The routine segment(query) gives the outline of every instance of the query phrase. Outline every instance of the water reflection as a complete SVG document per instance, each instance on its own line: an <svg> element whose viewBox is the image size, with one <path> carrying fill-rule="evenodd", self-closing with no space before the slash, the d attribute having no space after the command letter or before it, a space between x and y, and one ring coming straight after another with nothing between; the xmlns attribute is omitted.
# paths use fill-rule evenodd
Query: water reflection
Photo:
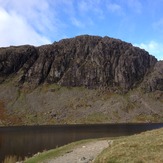
<svg viewBox="0 0 163 163"><path fill-rule="evenodd" d="M83 139L91 138L110 137L126 135L129 135L147 130L163 127L163 123L159 124L114 124L92 125L84 125L50 126L46 126L20 127L8 127L0 128L0 162L2 162L6 156L15 156L24 158L26 156L30 156L38 152L54 148L58 146L64 145L71 142Z"/></svg>

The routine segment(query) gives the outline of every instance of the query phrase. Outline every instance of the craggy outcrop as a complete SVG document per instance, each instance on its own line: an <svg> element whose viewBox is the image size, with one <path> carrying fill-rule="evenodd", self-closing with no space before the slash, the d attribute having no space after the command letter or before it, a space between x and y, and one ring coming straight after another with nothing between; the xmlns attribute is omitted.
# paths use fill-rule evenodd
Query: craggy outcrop
<svg viewBox="0 0 163 163"><path fill-rule="evenodd" d="M23 46L20 46L16 47L12 46L7 48L0 48L0 82L2 82L11 75L16 73L21 70L22 70L24 74L28 72L33 64L34 64L38 57L37 53L37 49L35 47L27 45Z"/></svg>
<svg viewBox="0 0 163 163"><path fill-rule="evenodd" d="M160 62L157 62L151 72L151 73L148 74L144 79L144 80L141 85L147 92L149 92L157 90L163 91L163 61L158 61Z"/></svg>
<svg viewBox="0 0 163 163"><path fill-rule="evenodd" d="M143 80L145 75L153 68L157 60L147 52L137 47L132 46L130 43L123 42L123 41L107 37L92 36L85 35L81 36L78 36L74 38L61 40L50 45L46 45L38 47L28 46L30 45L16 47L0 48L0 82L4 81L9 77L15 75L19 75L19 84L27 83L32 86L37 86L42 83L57 83L61 85L68 86L84 86L90 88L96 88L101 87L118 89L123 91L127 91L135 86ZM151 90L162 88L162 86L156 86L158 82L155 82ZM157 71L157 63L156 65L153 71ZM159 79L159 83L162 83L162 77Z"/></svg>

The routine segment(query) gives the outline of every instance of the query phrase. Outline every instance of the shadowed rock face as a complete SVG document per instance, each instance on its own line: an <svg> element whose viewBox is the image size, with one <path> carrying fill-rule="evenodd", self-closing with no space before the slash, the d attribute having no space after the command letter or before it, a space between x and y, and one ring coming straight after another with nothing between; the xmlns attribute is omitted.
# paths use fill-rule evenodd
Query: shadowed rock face
<svg viewBox="0 0 163 163"><path fill-rule="evenodd" d="M144 87L147 92L149 92L157 90L163 91L163 61L158 61L160 62L157 62L152 70L144 79L144 80L141 85L143 86L141 87Z"/></svg>
<svg viewBox="0 0 163 163"><path fill-rule="evenodd" d="M68 86L84 86L90 88L104 87L111 88L117 88L126 91L135 86L143 80L145 75L152 69L157 61L153 56L149 55L146 51L139 48L135 47L128 43L115 39L107 37L103 37L93 36L83 35L85 36L78 36L74 38L61 40L50 45L46 45L38 47L28 46L30 45L16 47L0 48L0 82L4 81L10 76L16 74L19 78L18 82L22 84L27 83L33 86L37 86L42 83L57 83L61 85ZM148 84L145 89L153 90L158 89L162 89L162 86L155 86L158 82L155 82L152 87L152 89L149 89L151 83L149 78L146 78ZM162 62L157 63L154 69L157 72L160 66L158 64L162 64ZM162 77L160 77L159 81L159 85L162 85ZM155 75L157 79L158 75Z"/></svg>

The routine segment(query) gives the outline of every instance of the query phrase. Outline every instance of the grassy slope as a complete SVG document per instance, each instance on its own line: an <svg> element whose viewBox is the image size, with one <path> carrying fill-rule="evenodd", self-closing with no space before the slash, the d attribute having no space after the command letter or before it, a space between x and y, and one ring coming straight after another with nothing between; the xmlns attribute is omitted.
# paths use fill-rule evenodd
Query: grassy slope
<svg viewBox="0 0 163 163"><path fill-rule="evenodd" d="M126 137L115 140L114 141L111 147L109 147L102 152L97 158L95 162L96 163L162 163L163 161L163 128L161 129L145 132L144 133L128 137Z"/></svg>
<svg viewBox="0 0 163 163"><path fill-rule="evenodd" d="M149 122L163 122L163 92L157 92L145 94L139 89L132 90L124 95L117 94L102 90L89 90L85 88L81 87L76 87L72 88L62 87L56 84L47 85L47 84L41 85L34 90L30 90L25 87L23 89L19 89L11 82L6 82L0 85L0 112L4 112L0 116L0 125L32 125L63 124L67 123L70 124L83 123L87 124L94 123L108 123Z"/></svg>

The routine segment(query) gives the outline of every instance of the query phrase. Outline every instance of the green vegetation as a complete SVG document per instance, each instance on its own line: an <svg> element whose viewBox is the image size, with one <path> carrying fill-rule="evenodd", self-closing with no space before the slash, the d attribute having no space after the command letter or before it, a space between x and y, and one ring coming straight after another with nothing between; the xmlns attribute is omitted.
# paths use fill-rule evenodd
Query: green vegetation
<svg viewBox="0 0 163 163"><path fill-rule="evenodd" d="M163 161L163 154L162 156L163 150L163 129L159 129L157 130L156 130L145 132L144 133L132 136L121 138L114 140L113 144L102 152L97 158L96 157L95 163L150 163L148 162L155 163L162 163Z"/></svg>
<svg viewBox="0 0 163 163"><path fill-rule="evenodd" d="M163 117L159 116L161 115L156 114L150 115L143 114L136 116L133 120L133 122L137 122L135 123L140 122L140 123L143 122L151 122L155 123L159 122L163 122Z"/></svg>
<svg viewBox="0 0 163 163"><path fill-rule="evenodd" d="M83 140L71 143L67 145L60 147L58 147L58 148L43 152L44 153L34 155L34 156L25 160L24 163L38 163L42 162L46 160L52 159L53 157L53 159L59 156L63 155L72 151L73 149L78 147L78 146L89 142L96 141L95 139L91 139L87 140Z"/></svg>
<svg viewBox="0 0 163 163"><path fill-rule="evenodd" d="M82 119L81 118L81 123L90 124L101 123L109 121L109 119L108 115L107 115L103 113L96 112L94 113L93 113L89 115Z"/></svg>

